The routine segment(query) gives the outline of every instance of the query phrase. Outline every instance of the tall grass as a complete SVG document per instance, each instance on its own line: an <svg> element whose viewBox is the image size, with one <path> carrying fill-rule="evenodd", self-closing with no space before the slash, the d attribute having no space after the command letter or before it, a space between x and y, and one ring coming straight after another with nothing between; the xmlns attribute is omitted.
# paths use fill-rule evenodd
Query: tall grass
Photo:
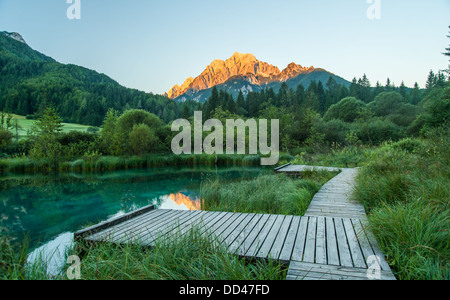
<svg viewBox="0 0 450 300"><path fill-rule="evenodd" d="M200 196L203 201L202 206L202 210L215 211L222 211L248 213L281 214L288 215L304 215L314 195L319 191L323 184L336 175L338 173L320 172L306 172L303 179L296 178L291 178L283 174L278 174L262 175L255 179L235 182L228 182L218 179L203 183L201 187Z"/></svg>
<svg viewBox="0 0 450 300"><path fill-rule="evenodd" d="M344 168L354 168L363 166L369 161L371 154L374 150L373 148L362 146L349 146L347 147L325 147L321 149L313 149L308 147L295 149L295 156L290 162L297 165L307 165L322 166Z"/></svg>
<svg viewBox="0 0 450 300"><path fill-rule="evenodd" d="M355 195L365 206L369 213L370 225L398 278L408 280L450 279L450 270L449 266L450 252L449 248L450 238L450 194L449 149L450 145L448 131L441 128L442 132L434 132L425 140L405 140L397 143L383 145L373 156L367 166L362 169L358 178Z"/></svg>
<svg viewBox="0 0 450 300"><path fill-rule="evenodd" d="M0 173L37 173L60 172L96 172L137 169L144 169L153 167L174 166L212 166L216 165L221 166L255 166L260 165L261 159L260 155L208 155L204 154L200 155L181 155L179 156L171 154L153 154L155 155L124 157L114 157L110 156L88 157L81 158L74 160L61 160L56 167L50 161L44 160L33 160L27 157L4 159L0 159Z"/></svg>
<svg viewBox="0 0 450 300"><path fill-rule="evenodd" d="M175 239L166 240L159 238L153 248L144 248L134 244L126 244L120 245L109 243L90 244L79 241L66 251L66 256L78 255L81 259L81 279L86 280L285 280L287 267L276 261L248 261L230 253L225 244L219 244L213 235L206 235L203 229L199 227L194 228ZM28 247L25 243L22 247L12 247L3 236L0 243L0 280L67 280L66 272L69 265L65 265L59 274L48 274L47 263L50 258L36 257L33 262L27 262Z"/></svg>
<svg viewBox="0 0 450 300"><path fill-rule="evenodd" d="M44 280L48 279L46 264L42 259L31 263L27 262L28 243L25 241L21 246L12 246L8 238L4 236L0 236L0 280Z"/></svg>
<svg viewBox="0 0 450 300"><path fill-rule="evenodd" d="M284 280L286 275L285 267L279 263L272 261L258 261L248 262L228 252L226 245L218 245L217 241L214 236L204 234L200 227L194 227L178 239L166 240L158 239L154 247L150 249L144 249L139 246L129 244L123 245L117 245L106 243L94 245L78 244L74 250L78 255L82 255L82 261L81 278L87 280Z"/></svg>

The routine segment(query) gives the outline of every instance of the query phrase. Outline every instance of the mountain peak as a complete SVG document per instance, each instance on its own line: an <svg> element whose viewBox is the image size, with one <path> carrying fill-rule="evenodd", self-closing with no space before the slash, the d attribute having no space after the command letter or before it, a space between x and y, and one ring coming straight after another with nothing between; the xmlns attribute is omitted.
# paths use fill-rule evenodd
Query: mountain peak
<svg viewBox="0 0 450 300"><path fill-rule="evenodd" d="M25 40L23 38L19 33L15 32L9 33L11 32L2 31L4 32L0 32L6 36L11 38L22 43L26 44Z"/></svg>
<svg viewBox="0 0 450 300"><path fill-rule="evenodd" d="M304 67L295 63L290 64L282 71L277 67L265 62L260 61L251 53L243 53L235 52L231 57L225 60L216 59L196 78L189 77L182 86L176 85L167 93L169 98L174 99L179 97L189 91L193 93L209 89L215 86L223 84L232 79L238 77L253 85L263 86L275 82L279 82L286 81L303 73L309 73L315 70L314 67Z"/></svg>
<svg viewBox="0 0 450 300"><path fill-rule="evenodd" d="M280 77L280 81L285 81L289 79L297 76L302 73L305 73L316 69L313 66L309 67L304 67L293 62L292 62L282 71Z"/></svg>
<svg viewBox="0 0 450 300"><path fill-rule="evenodd" d="M258 60L253 54L247 53L246 54L235 52L231 57L226 60L222 60L216 59L209 65L205 69L202 74L195 78L188 78L182 86L175 85L167 94L169 98L174 99L180 96L190 90L201 91L212 87L224 83L231 78L237 76L245 76L251 83L258 84L262 80L267 81L267 78L271 78L277 76L281 73L278 68L270 64Z"/></svg>
<svg viewBox="0 0 450 300"><path fill-rule="evenodd" d="M244 53L235 52L230 58L230 59L239 60L243 60L252 61L257 60L255 56L255 55L249 53L243 54Z"/></svg>

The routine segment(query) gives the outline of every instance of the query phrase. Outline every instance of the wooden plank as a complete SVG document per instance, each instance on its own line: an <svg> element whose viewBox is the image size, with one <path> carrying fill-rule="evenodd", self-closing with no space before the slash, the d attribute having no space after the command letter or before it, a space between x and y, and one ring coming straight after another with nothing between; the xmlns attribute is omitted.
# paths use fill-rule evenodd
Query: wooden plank
<svg viewBox="0 0 450 300"><path fill-rule="evenodd" d="M289 271L287 275L290 279L288 280L353 280L351 281L358 280L368 280L368 278L366 277L353 276L350 274L346 275L329 273L324 273L316 272L309 270L299 271L301 270L296 270L292 271Z"/></svg>
<svg viewBox="0 0 450 300"><path fill-rule="evenodd" d="M117 232L111 231L113 232L105 232L107 233L100 232L86 239L94 241L96 240L100 240L112 242L125 242L127 237L131 239L140 235L145 231L146 232L150 228L157 226L161 222L166 222L166 221L176 217L177 213L174 211L169 211L162 215L157 216L155 222L150 221L153 219L144 219L141 224L137 227L133 227L129 228L125 227Z"/></svg>
<svg viewBox="0 0 450 300"><path fill-rule="evenodd" d="M109 236L118 235L125 231L129 230L131 228L139 228L143 224L156 220L160 219L164 215L170 214L170 210L155 210L124 222L112 227L106 229L90 236L89 237L91 240L100 239L103 237Z"/></svg>
<svg viewBox="0 0 450 300"><path fill-rule="evenodd" d="M284 243L282 251L279 257L280 261L287 262L291 260L292 255L300 223L301 217L293 217L293 219L287 235L285 243Z"/></svg>
<svg viewBox="0 0 450 300"><path fill-rule="evenodd" d="M156 206L152 205L149 205L133 212L131 212L122 216L104 222L99 224L79 231L74 234L74 238L75 240L79 240L87 236L89 236L96 233L106 229L112 226L114 226L124 222L135 217L146 213L154 210Z"/></svg>
<svg viewBox="0 0 450 300"><path fill-rule="evenodd" d="M308 225L308 229L305 247L303 261L313 263L315 262L316 236L317 222L317 218L315 217L310 217L309 220Z"/></svg>
<svg viewBox="0 0 450 300"><path fill-rule="evenodd" d="M160 227L165 225L165 224L173 222L182 216L189 213L187 211L183 212L175 211L169 211L168 213L155 220L155 222L148 221L143 223L137 228L133 228L124 230L117 234L115 234L112 240L113 242L122 243L126 243L128 239L133 239L140 238L144 236L149 232L155 230Z"/></svg>
<svg viewBox="0 0 450 300"><path fill-rule="evenodd" d="M279 260L282 250L287 241L289 229L290 229L294 216L286 216L274 242L272 248L270 252L269 258L277 260ZM291 241L291 245L293 245L294 241Z"/></svg>
<svg viewBox="0 0 450 300"><path fill-rule="evenodd" d="M317 220L316 244L316 247L315 262L319 264L327 264L327 260L326 239L326 235L325 218L323 217L318 217Z"/></svg>
<svg viewBox="0 0 450 300"><path fill-rule="evenodd" d="M243 231L240 234L238 238L236 238L234 242L230 244L229 249L230 253L235 253L243 256L253 242L257 235L268 219L270 215L256 215Z"/></svg>
<svg viewBox="0 0 450 300"><path fill-rule="evenodd" d="M338 247L340 258L340 262L341 266L349 267L353 267L353 264L346 236L345 231L342 220L343 219L337 218L334 219L335 223L335 228L337 240Z"/></svg>
<svg viewBox="0 0 450 300"><path fill-rule="evenodd" d="M216 229L217 230L219 228L226 222L235 214L227 212L226 212L223 214L225 214L223 218L219 221L209 228L208 233L212 235Z"/></svg>
<svg viewBox="0 0 450 300"><path fill-rule="evenodd" d="M229 234L227 238L223 241L226 245L228 247L236 241L236 239L242 238L240 239L242 240L245 238L246 234L245 229L250 223L250 222L256 218L256 214L246 214L244 220Z"/></svg>
<svg viewBox="0 0 450 300"><path fill-rule="evenodd" d="M221 235L229 226L233 226L232 225L237 219L242 217L242 214L238 213L233 213L230 218L223 223L219 226L214 228L211 232L212 235L214 235L220 240Z"/></svg>
<svg viewBox="0 0 450 300"><path fill-rule="evenodd" d="M279 216L274 215L270 215L268 220L259 233L250 247L245 255L245 256L250 257L255 257L263 244L266 238L268 233L271 229L275 223Z"/></svg>
<svg viewBox="0 0 450 300"><path fill-rule="evenodd" d="M196 230L200 230L204 227L205 221L206 223L209 219L214 217L214 213L211 213L202 211L200 214L194 217L187 222L183 224L182 229L181 227L178 229L167 233L165 239L170 240L172 240L180 238L184 235L188 233L194 228L198 229Z"/></svg>
<svg viewBox="0 0 450 300"><path fill-rule="evenodd" d="M160 225L156 228L154 228L150 231L149 229L146 234L140 237L140 242L144 245L153 246L155 241L159 238L163 238L165 234L179 227L190 220L194 217L199 214L199 211L190 211L185 213L181 213L175 218L169 222Z"/></svg>
<svg viewBox="0 0 450 300"><path fill-rule="evenodd" d="M112 226L88 236L83 237L86 238L84 239L89 238L90 240L103 239L107 236L111 236L113 233L117 233L121 231L122 230L120 229L131 225L128 224L133 224L135 219L131 219L116 225ZM160 210L155 210L146 214L138 216L136 219L145 220L147 216L152 217L155 213L159 215L159 214L163 213L158 211Z"/></svg>
<svg viewBox="0 0 450 300"><path fill-rule="evenodd" d="M240 214L238 218L237 218L231 223L227 226L226 227L224 231L218 236L220 244L222 244L228 237L233 231L237 230L237 229L242 222L248 217L248 214Z"/></svg>
<svg viewBox="0 0 450 300"><path fill-rule="evenodd" d="M275 173L276 172L286 167L291 165L291 163L290 163L283 165L274 169Z"/></svg>
<svg viewBox="0 0 450 300"><path fill-rule="evenodd" d="M309 218L307 217L303 217L300 222L299 228L297 234L296 240L292 255L292 260L301 261L303 261L303 257L305 246Z"/></svg>
<svg viewBox="0 0 450 300"><path fill-rule="evenodd" d="M225 212L215 212L213 218L212 217L209 221L205 223L203 229L199 232L202 234L207 235L211 235L210 228L214 228L213 227L227 216L227 213Z"/></svg>
<svg viewBox="0 0 450 300"><path fill-rule="evenodd" d="M339 255L338 251L336 235L335 229L334 220L333 218L326 218L326 223L327 253L327 260L328 264L338 266L340 265Z"/></svg>
<svg viewBox="0 0 450 300"><path fill-rule="evenodd" d="M353 261L353 263L354 267L361 268L367 268L360 246L355 233L350 219L343 219L343 222L346 233L349 246Z"/></svg>
<svg viewBox="0 0 450 300"><path fill-rule="evenodd" d="M371 246L363 229L359 219L352 219L352 223L362 251L364 258L367 264L367 259L372 256L376 256Z"/></svg>
<svg viewBox="0 0 450 300"><path fill-rule="evenodd" d="M258 251L257 252L255 256L261 258L268 258L269 255L280 230L285 218L285 216L279 215L273 225L269 232L268 232L264 241L262 245Z"/></svg>
<svg viewBox="0 0 450 300"><path fill-rule="evenodd" d="M288 272L288 274L293 275L297 274L301 272L319 273L324 274L329 274L343 276L356 277L368 280L368 270L364 269L349 267L343 267L327 265L314 264L310 263L298 262L293 261L290 265ZM380 280L393 280L389 272L382 271L380 275Z"/></svg>

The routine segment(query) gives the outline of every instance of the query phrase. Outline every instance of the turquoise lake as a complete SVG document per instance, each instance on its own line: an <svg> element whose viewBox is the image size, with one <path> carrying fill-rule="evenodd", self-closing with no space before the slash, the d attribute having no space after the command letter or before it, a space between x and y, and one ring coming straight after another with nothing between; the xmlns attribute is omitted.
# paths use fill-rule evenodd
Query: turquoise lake
<svg viewBox="0 0 450 300"><path fill-rule="evenodd" d="M202 182L218 178L231 181L250 179L271 171L268 169L231 167L233 168L189 168L172 167L146 170L139 170L85 175L79 174L37 175L8 175L0 177L0 232L15 243L22 243L25 237L29 241L31 253L30 260L39 255L48 256L59 262L58 256L63 256L66 247L73 243L73 233L89 225L95 224L138 209L153 204L158 208L164 209L191 210L200 209L200 189Z"/></svg>

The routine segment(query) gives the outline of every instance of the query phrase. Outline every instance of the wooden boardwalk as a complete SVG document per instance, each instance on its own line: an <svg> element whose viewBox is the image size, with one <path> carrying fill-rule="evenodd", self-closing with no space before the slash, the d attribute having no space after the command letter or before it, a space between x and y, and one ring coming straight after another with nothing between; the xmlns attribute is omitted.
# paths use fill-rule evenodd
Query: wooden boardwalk
<svg viewBox="0 0 450 300"><path fill-rule="evenodd" d="M315 195L306 213L309 216L325 216L345 218L352 218L367 219L364 206L359 202L352 199L354 185L354 181L357 175L357 169L343 169L341 173L323 186L321 190Z"/></svg>
<svg viewBox="0 0 450 300"><path fill-rule="evenodd" d="M121 217L75 233L75 239L83 239L90 242L134 243L147 247L153 247L158 239L173 239L187 232L193 227L200 228L200 234L214 236L218 244L224 245L232 253L248 259L273 259L289 264L287 280L296 280L373 279L369 275L375 272L375 279L395 279L373 235L365 230L367 222L364 212L359 209L357 205L349 200L352 184L356 171L345 170L328 183L315 197L305 217L277 215L195 211L155 210L150 206ZM348 204L349 210L344 209Z"/></svg>

